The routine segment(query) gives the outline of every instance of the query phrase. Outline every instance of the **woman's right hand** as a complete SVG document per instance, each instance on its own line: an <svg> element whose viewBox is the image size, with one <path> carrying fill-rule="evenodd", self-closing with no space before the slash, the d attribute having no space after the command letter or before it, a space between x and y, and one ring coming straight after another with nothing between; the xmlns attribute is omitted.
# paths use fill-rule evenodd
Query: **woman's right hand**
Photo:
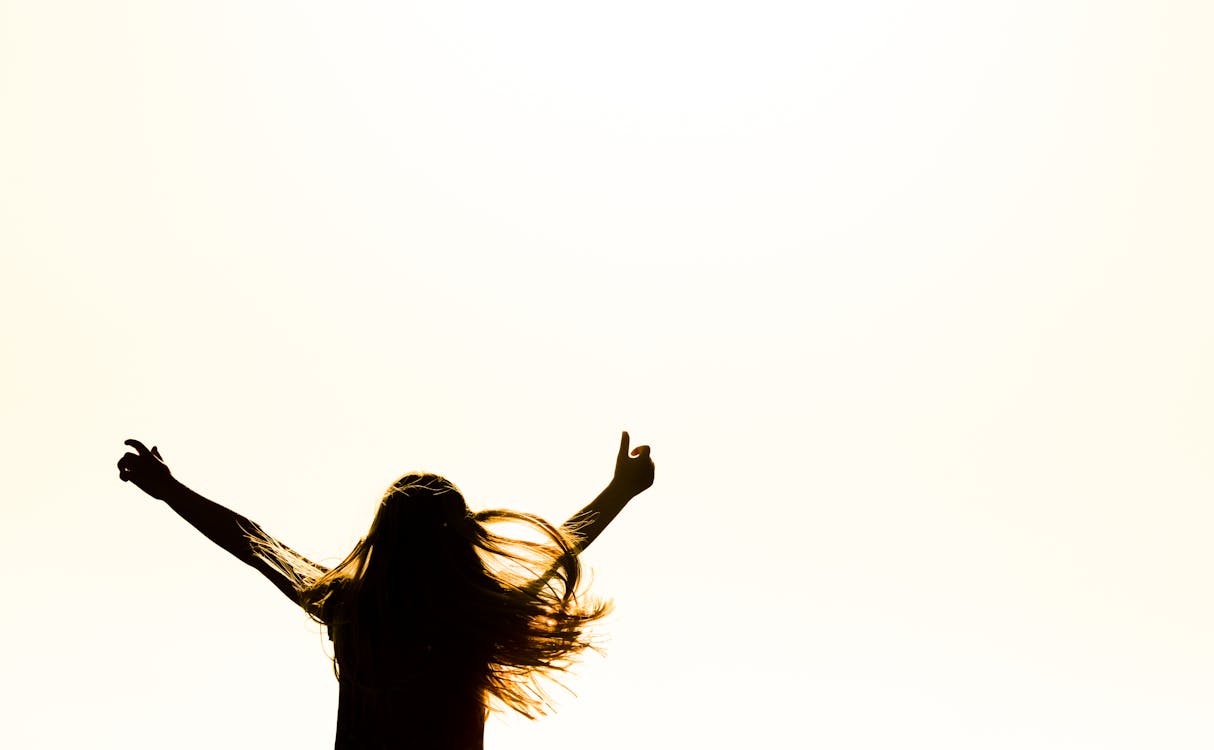
<svg viewBox="0 0 1214 750"><path fill-rule="evenodd" d="M176 482L156 447L149 449L139 441L129 438L123 443L134 448L134 453L128 452L121 457L117 464L121 481L131 481L146 493L157 499L165 499L169 490Z"/></svg>
<svg viewBox="0 0 1214 750"><path fill-rule="evenodd" d="M639 446L629 451L630 434L626 430L622 435L612 485L634 496L649 488L654 483L655 465L650 456L650 448L647 444Z"/></svg>

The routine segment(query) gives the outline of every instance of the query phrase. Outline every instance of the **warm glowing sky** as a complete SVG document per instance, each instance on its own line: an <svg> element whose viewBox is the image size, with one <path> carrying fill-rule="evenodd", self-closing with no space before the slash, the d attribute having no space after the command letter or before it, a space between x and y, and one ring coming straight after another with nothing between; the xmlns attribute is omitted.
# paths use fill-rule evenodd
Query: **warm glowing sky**
<svg viewBox="0 0 1214 750"><path fill-rule="evenodd" d="M617 599L607 659L590 658L558 716L536 723L492 721L488 750L542 748L1205 748L1214 740L1214 250L1214 5L1195 1L851 2L60 2L0 2L0 286L4 495L0 539L7 560L0 746L15 748L329 748L337 693L317 631L265 582L128 485L112 469L127 436L158 444L179 477L318 559L341 557L369 523L377 494L400 472L421 467L450 475L477 506L511 505L563 520L607 481L620 428L653 445L659 480L587 554L599 591Z"/></svg>

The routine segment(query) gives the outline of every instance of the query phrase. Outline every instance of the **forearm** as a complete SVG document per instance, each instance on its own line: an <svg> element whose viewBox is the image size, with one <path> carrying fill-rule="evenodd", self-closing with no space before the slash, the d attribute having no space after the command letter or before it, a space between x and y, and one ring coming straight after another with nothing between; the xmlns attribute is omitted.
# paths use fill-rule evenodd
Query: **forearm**
<svg viewBox="0 0 1214 750"><path fill-rule="evenodd" d="M250 562L254 556L248 533L261 533L260 527L249 519L227 508L204 497L174 479L160 499L210 540L243 561Z"/></svg>
<svg viewBox="0 0 1214 750"><path fill-rule="evenodd" d="M637 494L612 482L597 497L563 524L562 530L571 534L577 541L575 551L579 554L591 544Z"/></svg>
<svg viewBox="0 0 1214 750"><path fill-rule="evenodd" d="M572 553L576 556L586 549L603 531L637 493L623 489L613 481L594 500L572 516L561 527L561 531L574 541ZM569 562L563 557L553 562L549 569L530 584L535 591L543 586Z"/></svg>

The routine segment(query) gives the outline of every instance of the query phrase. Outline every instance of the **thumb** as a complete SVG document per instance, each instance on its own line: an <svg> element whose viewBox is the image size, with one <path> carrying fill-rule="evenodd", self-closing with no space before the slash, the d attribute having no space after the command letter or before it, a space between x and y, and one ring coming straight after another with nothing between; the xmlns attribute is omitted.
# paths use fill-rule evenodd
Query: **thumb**
<svg viewBox="0 0 1214 750"><path fill-rule="evenodd" d="M153 446L151 450L151 454L163 462L164 460L156 446Z"/></svg>

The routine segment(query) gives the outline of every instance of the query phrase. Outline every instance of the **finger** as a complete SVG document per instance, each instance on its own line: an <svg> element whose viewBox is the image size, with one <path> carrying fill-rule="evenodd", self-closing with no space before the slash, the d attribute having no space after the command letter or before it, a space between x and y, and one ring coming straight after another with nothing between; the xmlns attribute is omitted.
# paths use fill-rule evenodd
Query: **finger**
<svg viewBox="0 0 1214 750"><path fill-rule="evenodd" d="M159 460L163 462L163 458L158 450L157 446L153 446L151 450L151 454Z"/></svg>
<svg viewBox="0 0 1214 750"><path fill-rule="evenodd" d="M622 432L618 458L623 459L629 455L629 451L628 451L630 439L628 431Z"/></svg>
<svg viewBox="0 0 1214 750"><path fill-rule="evenodd" d="M130 463L129 459L133 458L134 454L127 453L117 462L117 467L122 481L129 481L129 474L131 470L129 464Z"/></svg>
<svg viewBox="0 0 1214 750"><path fill-rule="evenodd" d="M124 444L132 447L136 450L138 454L142 456L150 453L146 446L139 441L133 439L124 440Z"/></svg>

